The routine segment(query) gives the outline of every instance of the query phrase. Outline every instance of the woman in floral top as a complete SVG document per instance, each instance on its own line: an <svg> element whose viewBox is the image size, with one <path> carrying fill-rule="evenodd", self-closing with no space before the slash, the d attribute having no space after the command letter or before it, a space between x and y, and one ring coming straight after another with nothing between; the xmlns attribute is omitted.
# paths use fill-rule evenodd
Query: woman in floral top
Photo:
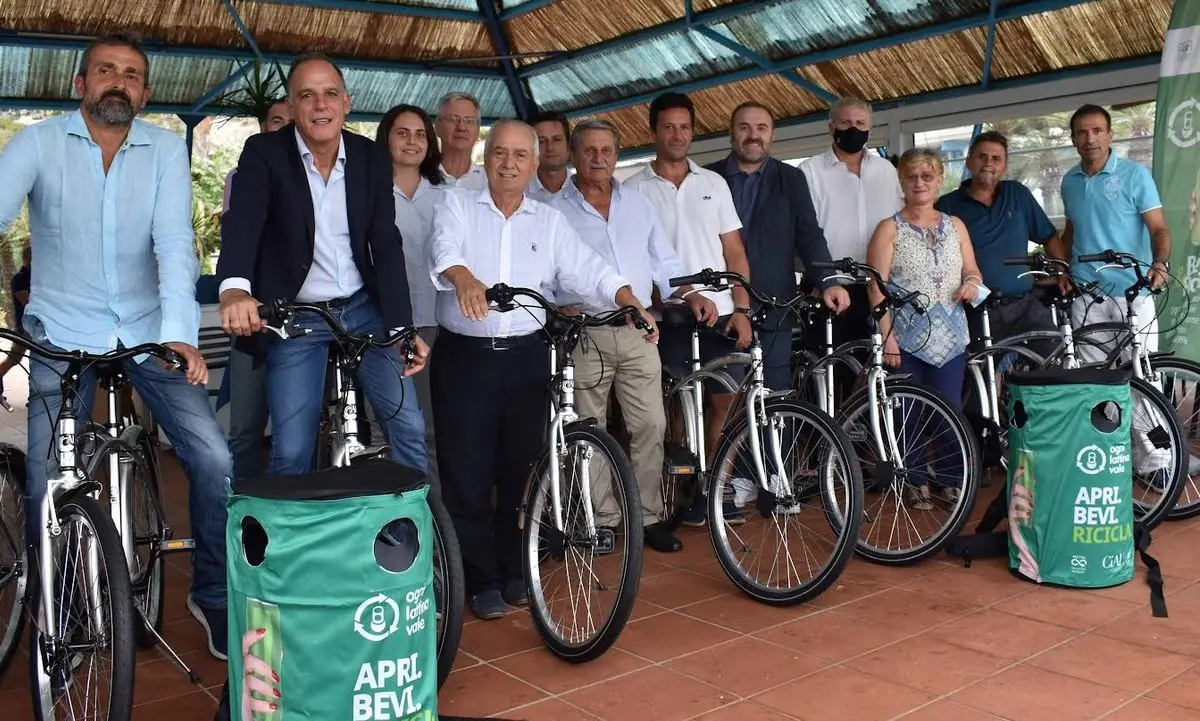
<svg viewBox="0 0 1200 721"><path fill-rule="evenodd" d="M922 315L908 307L891 312L880 321L885 363L942 393L951 404L960 407L966 361L965 352L969 337L963 302L970 302L980 294L982 283L966 227L961 220L935 210L944 175L941 159L934 151L916 148L902 154L898 168L905 204L899 213L877 225L867 250L867 263L878 269L891 290L907 292L918 291L925 311ZM921 510L932 510L930 482L940 487L946 499L955 499L962 478L963 458L942 458L946 443L934 443L935 460L927 459L923 446L906 451L905 465L911 470L910 479L915 488L912 506ZM920 426L921 419L905 418L905 434L950 432L944 423ZM883 300L882 291L872 283L867 290L872 306Z"/></svg>

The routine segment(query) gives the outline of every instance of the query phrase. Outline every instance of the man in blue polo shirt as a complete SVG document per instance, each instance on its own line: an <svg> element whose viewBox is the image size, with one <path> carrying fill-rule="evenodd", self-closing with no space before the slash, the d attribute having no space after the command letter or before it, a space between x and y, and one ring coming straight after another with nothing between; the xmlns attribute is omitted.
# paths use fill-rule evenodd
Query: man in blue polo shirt
<svg viewBox="0 0 1200 721"><path fill-rule="evenodd" d="M1002 294L988 314L992 338L998 340L1028 331L1054 328L1049 309L1033 293L1033 277L1019 277L1027 268L1005 265L1004 258L1029 254L1029 242L1043 244L1056 236L1056 230L1027 187L1017 181L1003 180L1007 167L1008 141L1000 132L988 131L978 135L972 140L965 163L970 176L958 189L940 198L935 207L941 211L961 219L967 227L984 283L993 293ZM979 312L969 312L973 337L979 337ZM1055 348L1052 343L1048 349L1034 349L1049 352Z"/></svg>

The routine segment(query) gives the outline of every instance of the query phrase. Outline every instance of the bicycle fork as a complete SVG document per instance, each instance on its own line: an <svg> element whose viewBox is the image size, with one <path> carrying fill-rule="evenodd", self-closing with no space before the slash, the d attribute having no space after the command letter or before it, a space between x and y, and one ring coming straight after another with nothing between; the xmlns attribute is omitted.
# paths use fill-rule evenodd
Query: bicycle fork
<svg viewBox="0 0 1200 721"><path fill-rule="evenodd" d="M768 417L765 410L765 401L767 390L764 384L763 355L762 346L755 342L750 351L753 380L747 392L745 404L747 416L747 425L755 471L761 489L771 492L770 480L773 474L768 473L765 466L760 430L767 440L768 451L776 472L781 479L786 477L781 453L782 435L780 428L783 419Z"/></svg>
<svg viewBox="0 0 1200 721"><path fill-rule="evenodd" d="M560 396L557 403L552 399L551 406L548 459L553 517L556 530L566 535L564 516L561 473L562 463L567 457L570 451L565 439L565 427L578 418L574 408L574 364L572 359L567 357L560 372L559 392ZM595 451L589 446L579 461L578 476L584 516L583 537L590 539L596 538L597 532L591 492L590 462ZM550 368L557 368L557 349L552 345L550 349Z"/></svg>
<svg viewBox="0 0 1200 721"><path fill-rule="evenodd" d="M889 483L900 473L905 472L904 461L896 439L895 419L890 410L891 403L886 386L887 371L883 368L883 341L881 333L877 329L871 336L872 364L867 373L868 381L869 414L873 437L880 462L891 459L891 477Z"/></svg>

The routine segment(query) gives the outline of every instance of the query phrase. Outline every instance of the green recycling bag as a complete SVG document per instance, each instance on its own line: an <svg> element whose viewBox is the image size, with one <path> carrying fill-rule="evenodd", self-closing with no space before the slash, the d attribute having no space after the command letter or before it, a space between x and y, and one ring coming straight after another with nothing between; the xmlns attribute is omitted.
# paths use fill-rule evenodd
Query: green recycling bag
<svg viewBox="0 0 1200 721"><path fill-rule="evenodd" d="M294 477L264 477L235 483L228 506L229 684L232 718L244 721L437 721L436 609L432 573L432 520L426 501L428 489L419 472L391 461L374 459L353 466Z"/></svg>
<svg viewBox="0 0 1200 721"><path fill-rule="evenodd" d="M1122 584L1134 578L1134 515L1132 499L1131 419L1132 404L1127 371L1081 369L1066 371L1013 372L1006 380L1009 394L1009 566L1029 580L1065 586L1097 588Z"/></svg>

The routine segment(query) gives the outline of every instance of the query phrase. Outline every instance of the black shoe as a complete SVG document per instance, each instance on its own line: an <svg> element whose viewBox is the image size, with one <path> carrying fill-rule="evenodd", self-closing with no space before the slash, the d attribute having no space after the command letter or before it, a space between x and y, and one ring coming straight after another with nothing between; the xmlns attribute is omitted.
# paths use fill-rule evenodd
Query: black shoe
<svg viewBox="0 0 1200 721"><path fill-rule="evenodd" d="M526 585L524 581L520 579L514 579L506 582L501 593L504 600L510 605L516 607L524 607L528 605L528 595Z"/></svg>
<svg viewBox="0 0 1200 721"><path fill-rule="evenodd" d="M471 600L471 611L481 620L492 620L504 617L509 609L499 590L487 590L473 596Z"/></svg>
<svg viewBox="0 0 1200 721"><path fill-rule="evenodd" d="M681 543L674 535L658 523L645 527L644 532L645 546L661 553L673 553L681 551L682 547Z"/></svg>
<svg viewBox="0 0 1200 721"><path fill-rule="evenodd" d="M219 609L200 606L189 593L186 602L186 606L190 613L202 626L206 635L208 651L216 658L223 661L227 661L228 637L228 613L226 608Z"/></svg>

